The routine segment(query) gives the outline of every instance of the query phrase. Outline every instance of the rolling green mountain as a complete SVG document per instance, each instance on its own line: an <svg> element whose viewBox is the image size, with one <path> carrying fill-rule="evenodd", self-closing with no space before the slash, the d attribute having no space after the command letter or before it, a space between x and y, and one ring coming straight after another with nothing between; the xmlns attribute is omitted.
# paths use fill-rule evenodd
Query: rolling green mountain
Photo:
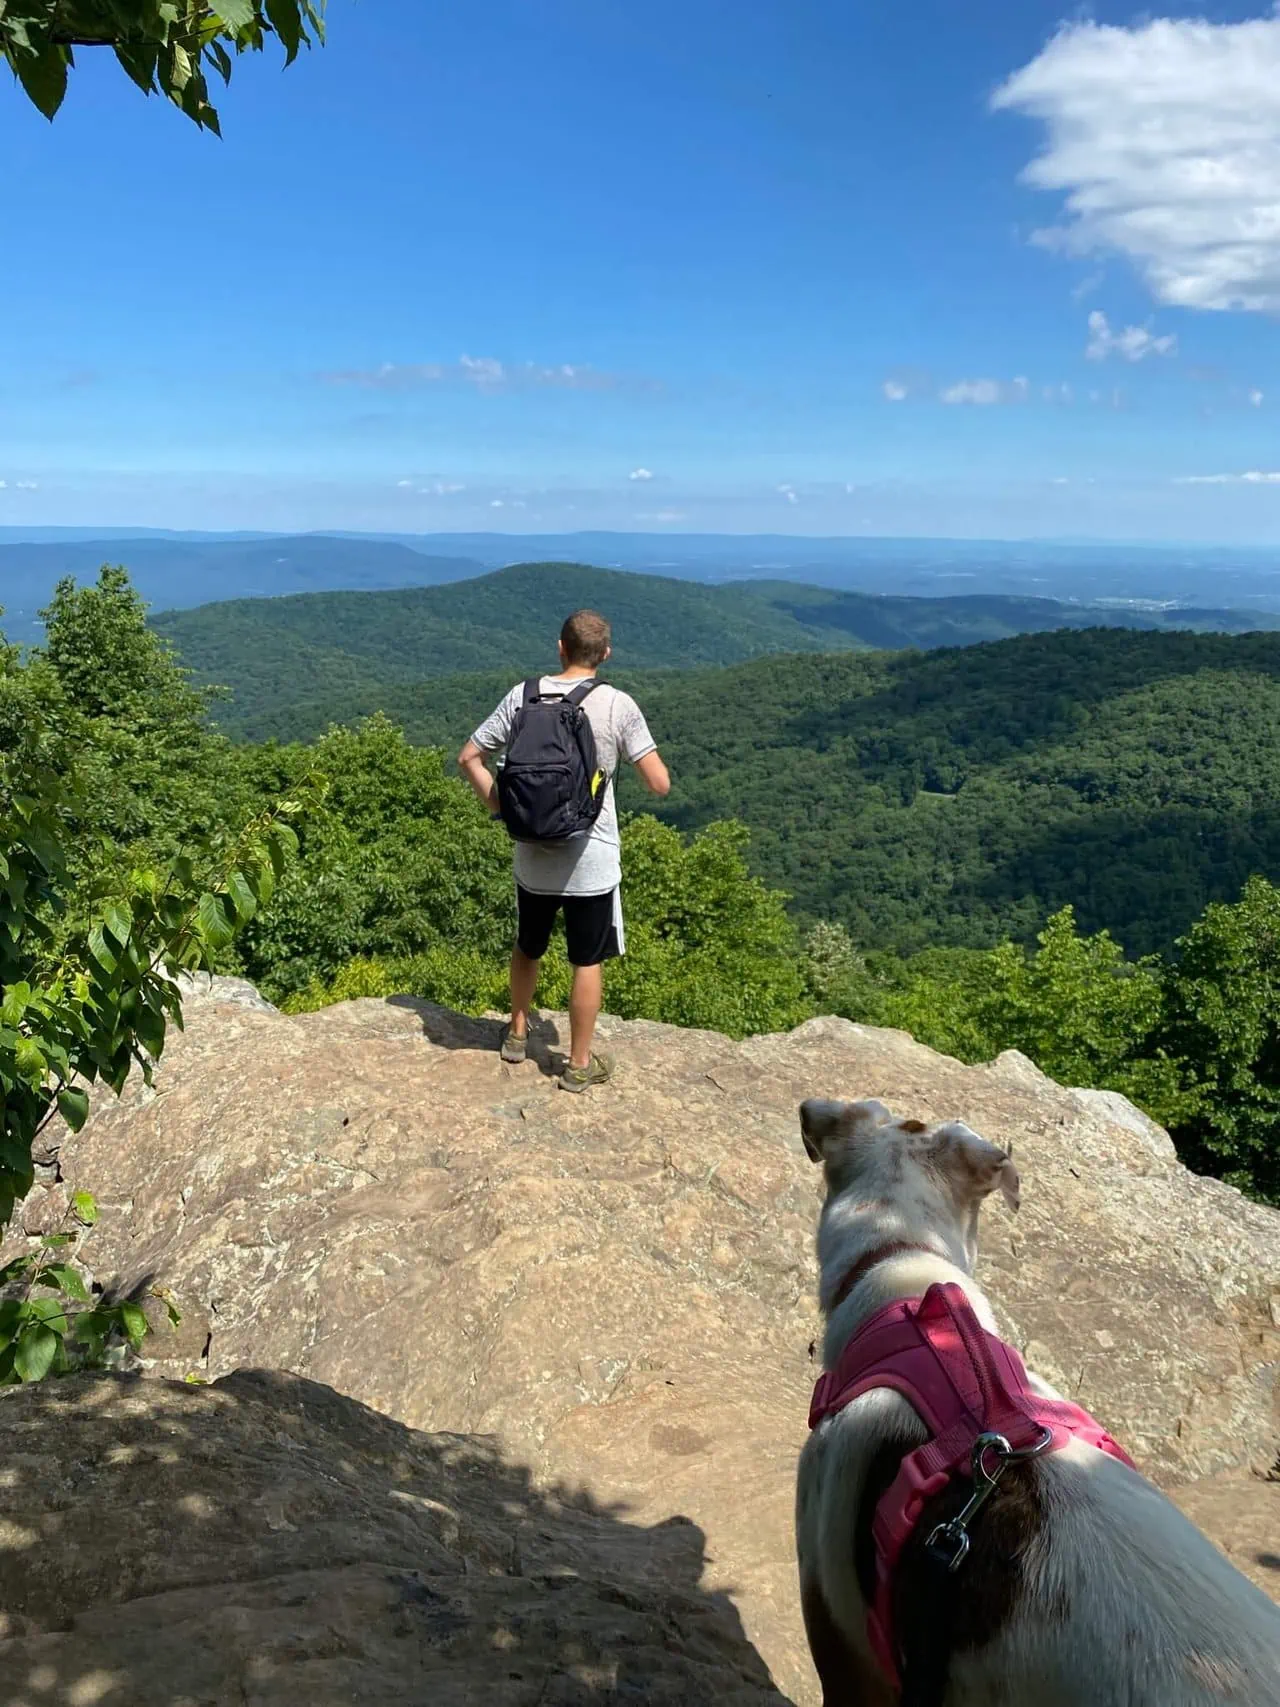
<svg viewBox="0 0 1280 1707"><path fill-rule="evenodd" d="M732 816L751 827L753 869L790 892L801 917L838 919L862 946L907 951L938 945L987 946L1009 935L1028 941L1056 908L1071 903L1087 931L1110 928L1133 953L1166 948L1210 900L1234 898L1248 875L1280 876L1280 635L1222 636L1091 631L1032 635L948 652L771 657L723 669L608 672L637 696L673 769L673 793L657 813L684 830ZM494 671L421 682L384 695L380 706L418 742L455 750L510 684L510 672ZM652 804L624 777L621 804L635 810ZM318 720L323 703L298 701L306 729Z"/></svg>
<svg viewBox="0 0 1280 1707"><path fill-rule="evenodd" d="M997 595L928 599L871 596L765 581L714 586L572 564L525 564L447 586L229 601L156 616L152 625L172 641L200 678L228 685L234 698L218 712L222 727L241 738L304 738L356 715L403 704L418 683L463 671L497 670L512 679L550 664L560 623L569 610L586 605L605 610L614 624L616 667L680 668L741 662L772 653L966 645L1030 631L1110 625L1146 629L1175 626L1236 631L1280 626L1280 618L1249 612L1111 609Z"/></svg>
<svg viewBox="0 0 1280 1707"><path fill-rule="evenodd" d="M1086 931L1110 928L1134 954L1167 948L1211 900L1234 899L1251 873L1280 878L1280 635L1141 634L1094 630L1034 635L955 651L766 660L719 672L675 673L636 687L651 698L651 721L677 781L663 814L685 829L731 814L751 826L754 867L791 892L801 914L842 920L860 946L910 951L935 945L988 946L1006 936L1029 940L1054 910L1071 903Z"/></svg>
<svg viewBox="0 0 1280 1707"><path fill-rule="evenodd" d="M772 655L729 667L607 671L638 696L673 770L674 788L658 815L688 831L722 818L739 818L752 830L751 861L758 874L788 890L800 917L841 921L864 948L984 947L1009 936L1028 941L1056 908L1072 903L1085 930L1111 929L1132 953L1166 949L1210 900L1233 899L1251 873L1280 879L1280 635L1162 634L1095 629L1027 635L958 650ZM383 710L417 743L456 749L521 671L510 666L435 678L386 680L369 657L345 680L313 670L247 722L250 732L307 740L331 723ZM626 777L621 802L632 809L652 805Z"/></svg>

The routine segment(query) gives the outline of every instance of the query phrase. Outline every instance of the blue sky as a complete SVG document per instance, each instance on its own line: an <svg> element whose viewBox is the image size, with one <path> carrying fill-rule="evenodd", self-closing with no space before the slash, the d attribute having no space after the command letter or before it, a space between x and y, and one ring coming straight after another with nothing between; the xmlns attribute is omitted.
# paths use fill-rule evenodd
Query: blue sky
<svg viewBox="0 0 1280 1707"><path fill-rule="evenodd" d="M0 155L7 161L0 304L0 524L536 531L589 528L1280 541L1280 19L1248 7L1214 5L1152 17L1105 4L1073 26L1043 0L850 6L843 0L649 0L472 0L465 8L405 0L331 0L329 45L282 74L275 56L241 62L221 105L225 141L196 133L173 109L141 97L107 58L85 53L54 125L0 89Z"/></svg>

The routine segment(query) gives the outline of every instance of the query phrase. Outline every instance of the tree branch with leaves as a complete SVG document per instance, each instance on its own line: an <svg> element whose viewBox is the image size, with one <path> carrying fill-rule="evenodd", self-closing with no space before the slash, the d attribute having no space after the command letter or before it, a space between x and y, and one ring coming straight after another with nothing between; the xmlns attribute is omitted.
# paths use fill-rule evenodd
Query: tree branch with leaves
<svg viewBox="0 0 1280 1707"><path fill-rule="evenodd" d="M162 93L200 127L221 135L217 111L209 99L210 79L215 76L229 84L235 56L263 50L272 39L278 41L289 65L302 49L325 41L325 0L105 0L0 0L0 53L35 106L51 120L61 107L78 49L109 48L133 82L147 94Z"/></svg>

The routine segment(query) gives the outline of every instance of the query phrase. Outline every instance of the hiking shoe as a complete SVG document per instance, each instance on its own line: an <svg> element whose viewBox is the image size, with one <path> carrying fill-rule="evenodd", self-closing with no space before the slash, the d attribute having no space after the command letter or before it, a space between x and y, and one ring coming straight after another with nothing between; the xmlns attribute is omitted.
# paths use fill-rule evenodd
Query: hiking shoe
<svg viewBox="0 0 1280 1707"><path fill-rule="evenodd" d="M527 1058L527 1036L517 1037L508 1029L504 1034L499 1056L503 1062L510 1064L522 1064Z"/></svg>
<svg viewBox="0 0 1280 1707"><path fill-rule="evenodd" d="M567 1066L558 1081L559 1089L580 1095L593 1086L605 1084L612 1078L614 1069L613 1060L607 1056L593 1054L587 1067Z"/></svg>

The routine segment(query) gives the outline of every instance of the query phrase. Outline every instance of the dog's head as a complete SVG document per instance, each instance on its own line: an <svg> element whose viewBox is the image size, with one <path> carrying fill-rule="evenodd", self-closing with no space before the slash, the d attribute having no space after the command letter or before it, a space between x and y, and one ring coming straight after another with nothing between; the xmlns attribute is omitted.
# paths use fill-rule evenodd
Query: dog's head
<svg viewBox="0 0 1280 1707"><path fill-rule="evenodd" d="M850 1208L944 1235L950 1245L959 1239L971 1266L975 1258L978 1216L983 1201L998 1189L1011 1209L1019 1207L1020 1183L1010 1153L980 1137L960 1120L931 1126L916 1120L899 1120L877 1101L843 1102L813 1099L800 1106L803 1141L812 1161L824 1164L829 1202L848 1197Z"/></svg>

